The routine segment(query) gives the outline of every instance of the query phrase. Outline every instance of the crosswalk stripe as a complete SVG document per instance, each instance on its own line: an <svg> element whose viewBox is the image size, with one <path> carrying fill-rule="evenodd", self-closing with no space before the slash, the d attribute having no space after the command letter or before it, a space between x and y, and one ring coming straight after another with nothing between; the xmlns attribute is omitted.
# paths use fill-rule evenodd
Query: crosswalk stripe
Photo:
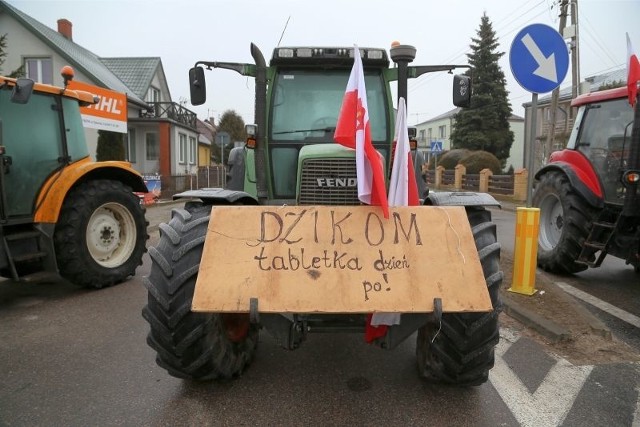
<svg viewBox="0 0 640 427"><path fill-rule="evenodd" d="M552 426L561 424L571 409L575 400L592 370L594 366L574 366L566 360L553 356L558 361L550 370L541 384L534 393L530 393L527 388L518 377L503 360L503 355L518 338L501 331L501 339L496 348L496 364L490 372L490 381L521 426Z"/></svg>

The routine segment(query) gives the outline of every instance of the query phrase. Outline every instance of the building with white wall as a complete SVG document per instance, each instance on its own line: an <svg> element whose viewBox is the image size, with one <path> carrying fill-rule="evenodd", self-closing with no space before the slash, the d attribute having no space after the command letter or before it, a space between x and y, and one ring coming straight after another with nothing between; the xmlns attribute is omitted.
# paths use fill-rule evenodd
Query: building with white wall
<svg viewBox="0 0 640 427"><path fill-rule="evenodd" d="M460 108L456 108L433 118L415 125L417 132L418 149L427 153L427 155L431 155L431 143L436 141L441 143L442 150L447 151L457 147L451 147L451 134L452 130L455 125L455 116L460 110ZM512 115L509 119L510 128L514 135L514 140L510 151L510 155L506 162L506 170L511 167L515 170L522 168L524 164L524 118L520 117L516 115Z"/></svg>

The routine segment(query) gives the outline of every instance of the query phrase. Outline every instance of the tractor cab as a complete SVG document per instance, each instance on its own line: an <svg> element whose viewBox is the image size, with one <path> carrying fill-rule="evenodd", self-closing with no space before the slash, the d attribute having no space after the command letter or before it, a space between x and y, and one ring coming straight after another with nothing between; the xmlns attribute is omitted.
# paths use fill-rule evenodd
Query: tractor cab
<svg viewBox="0 0 640 427"><path fill-rule="evenodd" d="M582 96L576 99L572 105L579 106L579 111L575 122L580 125L577 132L573 132L567 146L568 149L576 150L585 156L591 164L602 188L604 200L609 203L623 204L624 198L624 186L621 178L623 171L629 167L631 129L633 122L633 111L626 97L626 88L619 88ZM616 92L621 92L622 96L616 97Z"/></svg>

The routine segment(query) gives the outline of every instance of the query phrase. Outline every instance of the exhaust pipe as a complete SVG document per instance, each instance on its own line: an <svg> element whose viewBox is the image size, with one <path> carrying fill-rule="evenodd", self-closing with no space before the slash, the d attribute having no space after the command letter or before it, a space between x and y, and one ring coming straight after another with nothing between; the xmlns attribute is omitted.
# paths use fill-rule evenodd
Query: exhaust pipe
<svg viewBox="0 0 640 427"><path fill-rule="evenodd" d="M267 85L266 72L266 62L262 53L254 43L251 43L250 48L251 54L256 65L255 88L255 104L254 121L257 126L256 135L256 149L255 164L257 181L256 186L258 200L263 204L268 197L266 178L266 173L265 146L264 142L265 138L264 134L266 125L266 89Z"/></svg>

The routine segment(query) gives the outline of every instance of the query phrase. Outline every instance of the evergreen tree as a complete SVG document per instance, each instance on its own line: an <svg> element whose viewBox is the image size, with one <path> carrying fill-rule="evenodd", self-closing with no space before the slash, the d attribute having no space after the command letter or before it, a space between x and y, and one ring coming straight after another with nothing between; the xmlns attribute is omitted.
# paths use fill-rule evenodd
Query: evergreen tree
<svg viewBox="0 0 640 427"><path fill-rule="evenodd" d="M124 135L126 134L101 130L100 130L98 132L98 137L96 153L96 161L121 160L125 160Z"/></svg>
<svg viewBox="0 0 640 427"><path fill-rule="evenodd" d="M0 74L2 74L2 66L6 60L6 56L8 55L7 51L7 33L0 35ZM18 78L24 76L24 65L22 65L17 69L12 71L7 77Z"/></svg>
<svg viewBox="0 0 640 427"><path fill-rule="evenodd" d="M224 164L228 162L229 151L233 148L235 142L240 141L244 142L246 139L245 124L241 116L233 110L226 110L222 115L218 124L217 132L227 132L230 136L230 141L224 141L228 143L224 146ZM219 157L219 153L217 156L214 149L214 157Z"/></svg>
<svg viewBox="0 0 640 427"><path fill-rule="evenodd" d="M470 108L461 110L455 117L455 122L451 136L452 147L487 151L495 155L504 167L509 155L514 136L509 126L509 119L512 113L511 106L509 102L505 76L498 63L504 52L497 52L498 44L496 34L488 17L484 13L476 38L472 38L471 52L467 55L471 68L466 74L472 77L473 88L471 104Z"/></svg>

